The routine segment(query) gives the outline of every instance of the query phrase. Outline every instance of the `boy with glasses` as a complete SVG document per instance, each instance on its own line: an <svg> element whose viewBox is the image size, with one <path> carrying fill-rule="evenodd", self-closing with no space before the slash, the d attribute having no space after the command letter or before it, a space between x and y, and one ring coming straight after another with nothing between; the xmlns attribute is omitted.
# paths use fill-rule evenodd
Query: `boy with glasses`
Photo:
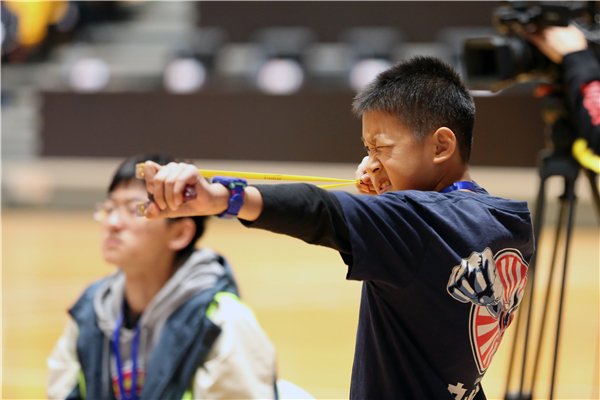
<svg viewBox="0 0 600 400"><path fill-rule="evenodd" d="M190 398L233 399L272 399L276 397L276 381L275 349L248 307L240 301L236 282L228 263L222 256L207 248L196 249L195 244L204 231L206 217L193 217L153 220L136 217L136 203L149 200L144 182L135 178L135 164L149 159L162 166L174 161L169 157L157 155L143 155L126 159L118 169L108 190L108 199L98 206L94 217L101 222L102 238L102 255L107 262L119 267L114 274L91 285L69 311L72 318L48 359L49 372L48 397L54 399L175 399Z"/></svg>

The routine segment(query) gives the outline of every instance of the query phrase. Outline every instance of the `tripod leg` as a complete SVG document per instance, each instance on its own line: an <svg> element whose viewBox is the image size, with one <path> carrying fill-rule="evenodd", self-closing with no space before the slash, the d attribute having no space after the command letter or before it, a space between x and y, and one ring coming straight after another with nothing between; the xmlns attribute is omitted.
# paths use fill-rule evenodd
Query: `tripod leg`
<svg viewBox="0 0 600 400"><path fill-rule="evenodd" d="M523 390L527 357L527 349L533 302L533 289L535 281L535 267L537 259L537 250L533 255L528 268L528 281L523 300L520 306L519 317L516 322L515 331L509 363L505 391L505 400L519 400L523 399ZM511 373L515 364L515 357L519 339L522 323L526 324L525 325L523 351L523 358L519 386L519 390L517 394L510 394ZM534 236L537 245L542 228L545 204L545 194L546 176L542 175L536 203L534 222Z"/></svg>
<svg viewBox="0 0 600 400"><path fill-rule="evenodd" d="M568 266L568 257L571 233L572 233L575 205L574 181L570 183L570 191L568 191L569 212L566 231L566 238L563 271L559 303L557 322L557 326L555 344L553 365L549 400L554 399L554 393L557 365L560 337L562 314L564 303L564 295L566 283Z"/></svg>
<svg viewBox="0 0 600 400"><path fill-rule="evenodd" d="M562 231L562 228L565 222L565 212L567 201L562 198L558 217L554 244L550 266L550 271L547 280L546 290L544 304L542 312L542 317L540 325L539 332L532 373L530 390L531 398L533 398L534 391L534 387L537 377L538 368L545 329L551 294L551 287L554 275L559 242Z"/></svg>
<svg viewBox="0 0 600 400"><path fill-rule="evenodd" d="M523 311L518 313L513 329L514 333L507 374L505 390L505 396L504 400L521 400L521 393L516 394L510 394L510 384L512 376L513 366L518 345L520 331L520 327L525 324L529 316L525 309L527 308L531 300L531 295L532 291L526 289L521 305Z"/></svg>

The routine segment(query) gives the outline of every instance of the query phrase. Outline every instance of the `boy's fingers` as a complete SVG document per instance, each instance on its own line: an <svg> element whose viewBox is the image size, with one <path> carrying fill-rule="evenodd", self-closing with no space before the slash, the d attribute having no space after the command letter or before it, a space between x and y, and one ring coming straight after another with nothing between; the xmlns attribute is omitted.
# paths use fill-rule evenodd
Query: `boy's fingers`
<svg viewBox="0 0 600 400"><path fill-rule="evenodd" d="M371 186L364 184L357 184L356 186L359 191L359 193L364 194L369 194L373 195L376 194L376 193Z"/></svg>
<svg viewBox="0 0 600 400"><path fill-rule="evenodd" d="M164 189L164 195L166 204L168 208L174 211L177 210L178 206L175 201L175 193L174 188L175 184L179 181L182 170L181 164L169 163L169 175L165 178Z"/></svg>
<svg viewBox="0 0 600 400"><path fill-rule="evenodd" d="M176 207L178 207L184 203L184 193L187 186L191 186L195 187L199 181L200 175L198 169L193 165L189 165L183 166L182 164L182 169L175 184L173 188L173 201Z"/></svg>
<svg viewBox="0 0 600 400"><path fill-rule="evenodd" d="M169 175L170 171L170 165L162 167L154 177L153 188L154 201L158 206L160 210L164 210L167 208L167 204L165 200L165 182Z"/></svg>
<svg viewBox="0 0 600 400"><path fill-rule="evenodd" d="M161 167L160 165L154 162L150 161L146 161L144 164L144 178L146 183L146 187L149 193L153 194L154 188L154 178L156 174L157 174Z"/></svg>
<svg viewBox="0 0 600 400"><path fill-rule="evenodd" d="M145 210L144 216L149 219L156 219L161 217L161 212L157 205L153 202L149 202Z"/></svg>
<svg viewBox="0 0 600 400"><path fill-rule="evenodd" d="M170 163L164 166L148 161L144 167L144 172L147 190L152 196L145 212L146 217L152 219L166 217L176 217L190 215L194 215L195 211L195 205L184 205L184 197L187 186L191 186L199 193L202 178L198 170L194 165L182 163Z"/></svg>
<svg viewBox="0 0 600 400"><path fill-rule="evenodd" d="M360 178L364 173L364 172L360 167L360 165L355 172L355 179L360 179Z"/></svg>
<svg viewBox="0 0 600 400"><path fill-rule="evenodd" d="M145 209L144 216L149 219L170 218L176 218L184 215L184 213L179 210L174 211L169 208L166 208L162 211L155 202L149 202Z"/></svg>
<svg viewBox="0 0 600 400"><path fill-rule="evenodd" d="M368 186L363 184L356 184L357 189L362 193L368 192Z"/></svg>
<svg viewBox="0 0 600 400"><path fill-rule="evenodd" d="M358 178L359 180L359 185L357 185L357 186L362 194L366 194L375 195L377 194L372 183L371 177L367 174L363 172L363 174Z"/></svg>
<svg viewBox="0 0 600 400"><path fill-rule="evenodd" d="M170 194L168 198L168 202L169 206L172 210L176 210L182 203L181 198L182 200L182 193L180 188L185 187L185 182L182 182L182 174L183 172L180 168L177 178L173 181L173 185L169 187L170 191Z"/></svg>
<svg viewBox="0 0 600 400"><path fill-rule="evenodd" d="M368 160L368 156L364 157L360 164L358 166L356 171L355 172L355 179L360 179L361 176L365 174L366 174L366 164Z"/></svg>
<svg viewBox="0 0 600 400"><path fill-rule="evenodd" d="M144 216L149 219L170 218L188 217L192 216L203 215L209 215L207 214L203 214L194 208L193 204L183 204L176 209L178 210L172 210L169 208L163 209L165 210L160 210L156 203L150 202L145 209Z"/></svg>

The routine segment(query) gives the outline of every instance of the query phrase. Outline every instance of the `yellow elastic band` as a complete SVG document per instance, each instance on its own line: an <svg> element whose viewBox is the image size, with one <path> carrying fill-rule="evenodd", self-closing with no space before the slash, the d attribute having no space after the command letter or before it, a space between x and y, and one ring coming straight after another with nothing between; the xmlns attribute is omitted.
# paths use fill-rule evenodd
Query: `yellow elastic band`
<svg viewBox="0 0 600 400"><path fill-rule="evenodd" d="M596 173L600 174L600 156L594 154L590 148L589 148L586 140L580 138L575 141L572 147L572 154L580 164L582 166Z"/></svg>
<svg viewBox="0 0 600 400"><path fill-rule="evenodd" d="M329 189L339 187L346 186L358 183L358 179L354 181L343 183L332 184L320 185L316 185L320 188L325 189Z"/></svg>
<svg viewBox="0 0 600 400"><path fill-rule="evenodd" d="M322 185L318 186L325 189L330 188L345 186L358 183L358 180L307 176L293 175L275 174L259 173L232 171L204 170L199 170L201 175L206 178L211 178L217 176L224 176L241 178L246 179L271 180L274 181L289 181L312 182L340 182L335 184ZM136 164L136 176L139 180L144 178L144 163Z"/></svg>
<svg viewBox="0 0 600 400"><path fill-rule="evenodd" d="M203 170L199 170L202 176L207 178L211 178L215 176L224 176L241 178L246 179L252 179L286 181L305 181L328 182L340 182L355 183L355 180L341 179L333 178L317 177L294 175L269 174L261 173L240 172L230 171Z"/></svg>

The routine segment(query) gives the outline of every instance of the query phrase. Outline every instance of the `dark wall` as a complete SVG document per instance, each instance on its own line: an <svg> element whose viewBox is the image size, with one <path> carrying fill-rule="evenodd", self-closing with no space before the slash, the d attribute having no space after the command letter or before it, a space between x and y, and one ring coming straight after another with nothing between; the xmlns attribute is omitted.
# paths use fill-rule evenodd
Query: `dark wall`
<svg viewBox="0 0 600 400"><path fill-rule="evenodd" d="M200 17L199 26L218 26L224 28L229 34L232 41L246 42L257 29L270 26L305 26L313 28L322 42L339 40L341 32L346 28L360 26L394 26L406 33L408 41L415 42L435 41L437 32L446 27L469 26L491 26L493 8L501 3L493 1L317 1L208 1L199 3Z"/></svg>
<svg viewBox="0 0 600 400"><path fill-rule="evenodd" d="M136 153L161 150L180 157L193 158L298 161L325 161L340 162L357 159L362 156L360 121L350 115L351 92L324 94L300 94L284 97L263 95L256 93L177 95L156 92L152 93L133 93L82 95L67 93L45 93L43 116L44 120L44 155L121 157Z"/></svg>
<svg viewBox="0 0 600 400"><path fill-rule="evenodd" d="M105 93L99 94L45 93L43 111L43 156L79 156L124 157L143 152L163 151L179 157L192 158L279 161L358 162L365 155L361 141L361 122L351 114L350 105L354 93L349 91L334 93L302 93L292 96L269 96L257 93L171 95L163 92L143 93ZM486 98L476 98L477 116L472 164L486 166L536 166L536 154L544 145L540 103L538 99L522 96L499 96Z"/></svg>
<svg viewBox="0 0 600 400"><path fill-rule="evenodd" d="M358 162L363 156L360 121L351 115L350 108L353 92L323 92L304 90L292 96L269 96L254 92L220 93L216 90L190 95L171 95L164 92L79 94L71 93L44 93L43 154L53 156L82 156L125 157L139 152L164 151L179 157L215 159L338 162ZM355 26L396 26L407 34L407 41L434 41L439 31L445 27L490 26L492 10L500 2L414 2L354 2L209 1L198 3L200 14L199 26L221 26L228 32L230 41L248 41L256 30L269 26L310 26L317 32L319 41L337 41L344 29ZM505 93L499 97L476 98L477 116L472 164L492 166L535 166L538 151L544 146L540 101L526 95L510 95Z"/></svg>

